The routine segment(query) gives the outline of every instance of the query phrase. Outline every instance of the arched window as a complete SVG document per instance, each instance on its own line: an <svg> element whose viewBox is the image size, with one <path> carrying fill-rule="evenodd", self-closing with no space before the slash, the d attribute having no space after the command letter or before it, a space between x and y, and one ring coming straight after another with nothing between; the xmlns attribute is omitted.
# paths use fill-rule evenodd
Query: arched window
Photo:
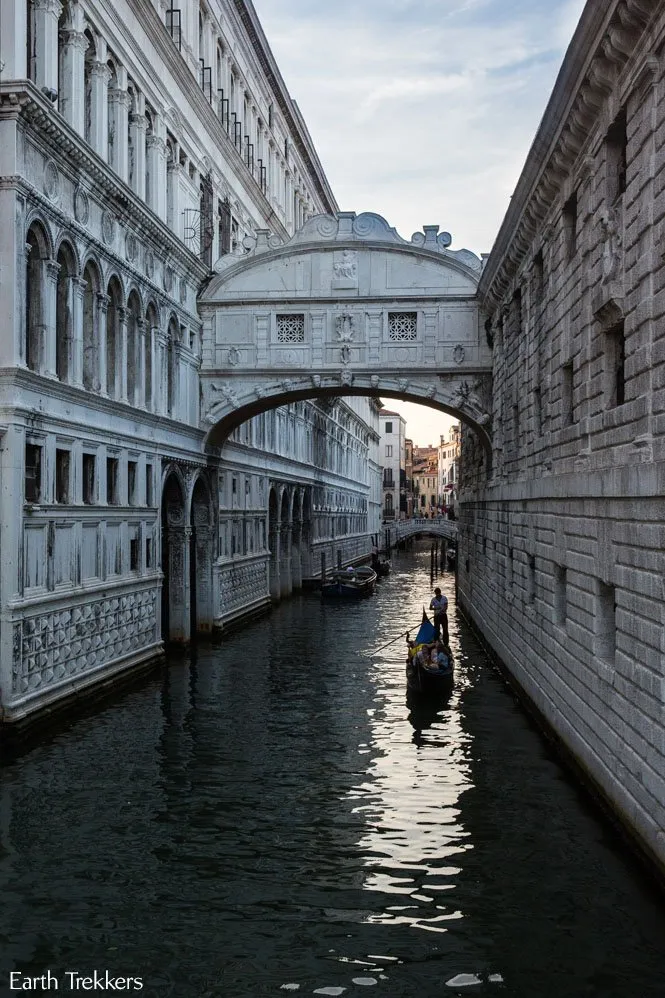
<svg viewBox="0 0 665 998"><path fill-rule="evenodd" d="M115 64L113 60L109 58L107 65L109 72L109 77L107 95L108 123L107 162L117 170L120 145L120 140L116 133L118 121L116 111L117 107L116 100L116 92L118 88L118 78Z"/></svg>
<svg viewBox="0 0 665 998"><path fill-rule="evenodd" d="M44 273L45 263L48 258L48 242L43 228L37 222L30 227L26 240L26 294L24 355L25 363L30 370L37 371L41 370L44 359L44 336L45 330L44 307Z"/></svg>
<svg viewBox="0 0 665 998"><path fill-rule="evenodd" d="M146 204L150 207L156 207L153 203L155 191L154 187L156 179L152 177L152 156L150 150L151 139L154 135L154 129L153 116L151 109L147 108L145 113L146 123L146 146L145 169L145 198Z"/></svg>
<svg viewBox="0 0 665 998"><path fill-rule="evenodd" d="M92 65L96 56L96 47L94 37L91 30L87 28L85 35L87 46L85 53L84 74L84 135L86 140L89 144L93 144L93 134L94 124L92 115L93 101L93 92Z"/></svg>
<svg viewBox="0 0 665 998"><path fill-rule="evenodd" d="M96 296L100 289L99 275L95 266L90 261L86 266L83 277L85 282L85 287L83 299L83 384L86 389L96 391L100 390L99 371L99 337L97 300Z"/></svg>
<svg viewBox="0 0 665 998"><path fill-rule="evenodd" d="M175 416L177 401L176 395L177 389L177 352L176 347L179 340L179 327L175 317L172 317L168 327L167 358L167 414L171 416Z"/></svg>
<svg viewBox="0 0 665 998"><path fill-rule="evenodd" d="M109 283L107 293L109 299L107 319L106 364L106 391L111 398L120 398L120 353L121 335L120 328L122 301L122 291L117 278L112 278Z"/></svg>
<svg viewBox="0 0 665 998"><path fill-rule="evenodd" d="M145 399L145 407L149 410L153 410L153 331L158 327L158 317L155 307L151 304L148 308L146 314L146 322L144 352Z"/></svg>
<svg viewBox="0 0 665 998"><path fill-rule="evenodd" d="M73 252L67 243L63 243L58 252L57 261L59 268L57 279L56 306L56 376L65 383L71 379L73 335L73 280L76 276L76 267Z"/></svg>
<svg viewBox="0 0 665 998"><path fill-rule="evenodd" d="M127 397L130 405L137 405L139 400L139 377L140 365L139 346L140 342L139 327L141 316L141 306L137 292L132 290L128 300L127 313Z"/></svg>
<svg viewBox="0 0 665 998"><path fill-rule="evenodd" d="M130 187L136 190L136 178L137 152L133 138L132 118L137 112L137 104L136 93L133 84L130 82L127 89L129 96L129 112L127 120L127 138L128 160L128 176L127 181Z"/></svg>

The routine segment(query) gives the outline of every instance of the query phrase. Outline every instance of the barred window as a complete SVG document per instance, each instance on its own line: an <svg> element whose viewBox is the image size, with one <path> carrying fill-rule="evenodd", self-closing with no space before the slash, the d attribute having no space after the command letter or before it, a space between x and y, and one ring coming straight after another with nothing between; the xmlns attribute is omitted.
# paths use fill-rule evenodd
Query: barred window
<svg viewBox="0 0 665 998"><path fill-rule="evenodd" d="M283 343L300 343L304 342L305 336L305 319L304 314L282 314L277 316L277 341Z"/></svg>
<svg viewBox="0 0 665 998"><path fill-rule="evenodd" d="M416 339L417 329L417 312L389 312L388 317L389 339L394 341L399 340L405 340L412 341Z"/></svg>

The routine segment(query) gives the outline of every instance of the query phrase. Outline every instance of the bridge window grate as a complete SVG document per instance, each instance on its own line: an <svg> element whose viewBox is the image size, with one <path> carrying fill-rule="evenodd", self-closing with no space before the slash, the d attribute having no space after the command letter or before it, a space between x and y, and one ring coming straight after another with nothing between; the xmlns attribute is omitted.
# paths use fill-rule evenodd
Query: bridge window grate
<svg viewBox="0 0 665 998"><path fill-rule="evenodd" d="M388 312L388 323L389 339L393 341L414 341L417 337L417 312Z"/></svg>
<svg viewBox="0 0 665 998"><path fill-rule="evenodd" d="M305 321L304 314L283 314L277 316L277 340L281 343L302 343L305 339Z"/></svg>

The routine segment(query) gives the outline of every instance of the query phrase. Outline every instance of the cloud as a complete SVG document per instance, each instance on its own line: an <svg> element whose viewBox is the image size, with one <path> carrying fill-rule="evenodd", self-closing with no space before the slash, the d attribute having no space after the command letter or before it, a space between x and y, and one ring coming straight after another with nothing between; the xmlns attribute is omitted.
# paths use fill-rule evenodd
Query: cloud
<svg viewBox="0 0 665 998"><path fill-rule="evenodd" d="M342 210L378 211L407 238L424 224L437 223L453 233L454 245L487 252L494 240L583 4L583 0L362 0L340 0L333 8L316 0L255 0L255 6L283 75L306 120L331 185Z"/></svg>

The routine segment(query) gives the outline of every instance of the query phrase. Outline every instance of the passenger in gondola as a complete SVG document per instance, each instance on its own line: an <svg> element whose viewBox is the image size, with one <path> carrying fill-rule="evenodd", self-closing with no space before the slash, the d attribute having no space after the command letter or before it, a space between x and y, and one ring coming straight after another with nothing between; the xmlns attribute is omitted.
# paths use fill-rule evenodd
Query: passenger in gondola
<svg viewBox="0 0 665 998"><path fill-rule="evenodd" d="M452 654L450 648L441 641L437 641L435 651L438 670L444 672L448 672L452 671Z"/></svg>

